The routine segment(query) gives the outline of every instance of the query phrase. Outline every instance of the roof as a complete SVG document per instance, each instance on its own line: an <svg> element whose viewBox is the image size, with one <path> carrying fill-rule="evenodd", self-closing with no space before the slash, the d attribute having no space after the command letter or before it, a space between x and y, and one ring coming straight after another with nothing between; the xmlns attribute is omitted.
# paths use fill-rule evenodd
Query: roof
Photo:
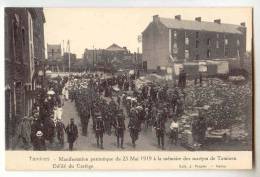
<svg viewBox="0 0 260 177"><path fill-rule="evenodd" d="M113 44L106 49L106 50L113 51L125 51L125 49L121 47L114 43L115 44Z"/></svg>
<svg viewBox="0 0 260 177"><path fill-rule="evenodd" d="M207 22L201 21L201 22L189 20L180 20L169 18L164 18L160 17L160 22L168 28L180 29L184 29L202 31L207 31L225 33L229 33L242 34L242 33L239 29L239 28L243 27L239 25L227 24L222 24L224 23L219 24L214 22Z"/></svg>
<svg viewBox="0 0 260 177"><path fill-rule="evenodd" d="M56 49L61 49L61 44L47 44L47 50L55 49L58 50Z"/></svg>

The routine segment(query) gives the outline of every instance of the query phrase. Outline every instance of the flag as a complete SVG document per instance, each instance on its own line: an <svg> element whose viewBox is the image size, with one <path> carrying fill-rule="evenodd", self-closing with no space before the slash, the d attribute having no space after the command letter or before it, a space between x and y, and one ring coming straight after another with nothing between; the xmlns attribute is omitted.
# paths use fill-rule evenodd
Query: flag
<svg viewBox="0 0 260 177"><path fill-rule="evenodd" d="M142 35L138 35L138 39L137 37L139 43L143 42L142 41Z"/></svg>

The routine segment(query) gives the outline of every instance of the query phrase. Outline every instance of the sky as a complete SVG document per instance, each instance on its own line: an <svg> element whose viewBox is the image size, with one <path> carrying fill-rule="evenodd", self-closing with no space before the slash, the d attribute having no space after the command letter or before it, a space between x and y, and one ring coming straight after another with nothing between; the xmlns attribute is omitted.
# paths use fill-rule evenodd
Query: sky
<svg viewBox="0 0 260 177"><path fill-rule="evenodd" d="M202 17L202 21L213 21L220 18L222 23L239 24L242 22L246 22L247 32L247 50L251 51L252 25L252 17L251 8L45 8L44 11L46 22L44 26L45 30L45 44L62 44L64 39L65 49L66 47L66 41L70 39L70 51L77 54L77 58L81 58L85 48L92 49L94 48L99 49L104 49L115 43L122 47L125 46L132 52L136 52L137 50L142 51L141 44L138 40L138 35L140 35L152 20L152 15L158 15L161 17L174 18L175 15L181 15L181 19L192 20L199 16Z"/></svg>

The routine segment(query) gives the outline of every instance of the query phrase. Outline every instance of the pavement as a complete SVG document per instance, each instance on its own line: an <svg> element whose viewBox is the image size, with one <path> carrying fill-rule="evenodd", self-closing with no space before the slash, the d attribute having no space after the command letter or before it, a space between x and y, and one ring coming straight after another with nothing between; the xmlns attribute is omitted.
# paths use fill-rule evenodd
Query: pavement
<svg viewBox="0 0 260 177"><path fill-rule="evenodd" d="M81 134L81 122L75 107L75 103L70 101L65 101L63 108L63 113L62 117L63 119L63 123L67 126L71 118L74 118L74 123L78 126L79 136L74 145L74 150L79 151L140 151L162 151L157 145L157 139L155 135L155 130L151 127L147 129L142 128L141 132L139 134L139 138L136 142L136 147L133 149L130 136L128 128L126 129L124 137L124 149L118 148L117 149L116 138L114 131L111 135L104 134L103 139L103 143L104 149L97 148L96 143L95 133L93 132L92 125L92 120L90 119L88 127L88 133L86 137ZM209 143L201 150L216 151L228 151L247 150L251 149L252 145L247 143L242 143L239 141L226 143L214 141ZM46 142L47 150L64 151L68 151L69 149L67 141L67 137L65 134L65 142L64 146L60 146L57 140L57 138L52 145L47 140ZM165 151L187 151L187 149L178 144L178 145L171 144L169 138L165 136ZM17 144L17 146L12 150L25 150L22 140L20 139ZM130 118L126 118L125 122L126 128ZM33 150L32 145L26 149L27 150ZM166 129L168 129L169 123L166 123Z"/></svg>
<svg viewBox="0 0 260 177"><path fill-rule="evenodd" d="M136 146L134 149L132 146L130 135L128 129L126 129L124 137L124 149L118 148L117 149L116 141L116 137L114 132L113 131L111 135L104 134L103 141L104 149L102 150L108 150L108 151L112 150L125 151L131 151L154 150L158 151L162 150L157 146L157 139L155 135L155 130L154 132L153 128L150 128L146 130L142 129L142 130L139 135L139 139L136 142ZM63 108L63 121L66 126L69 122L70 118L74 118L75 123L78 127L79 132L79 136L77 140L74 144L74 150L80 151L81 150L93 150L97 151L102 149L97 148L95 135L92 129L92 122L91 118L88 127L88 135L86 136L82 136L81 132L81 126L80 119L76 110L74 102L66 101ZM179 145L175 145L171 144L168 137L165 137L165 150L184 151L182 150L187 150L185 149ZM62 150L68 150L68 143L65 143L64 149ZM125 121L126 127L128 124L129 119L127 117Z"/></svg>

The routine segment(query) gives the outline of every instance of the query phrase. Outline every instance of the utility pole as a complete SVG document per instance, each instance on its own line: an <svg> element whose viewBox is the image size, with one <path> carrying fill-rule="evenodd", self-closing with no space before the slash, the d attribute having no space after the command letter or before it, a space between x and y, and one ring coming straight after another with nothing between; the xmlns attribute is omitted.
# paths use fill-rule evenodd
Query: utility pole
<svg viewBox="0 0 260 177"><path fill-rule="evenodd" d="M137 54L139 56L139 48L140 46L138 45L142 43L142 35L138 35L137 39L138 43ZM143 62L141 66L142 66L142 70L143 68ZM142 58L141 61L142 63ZM140 59L141 58L139 58L139 59Z"/></svg>
<svg viewBox="0 0 260 177"><path fill-rule="evenodd" d="M67 50L68 54L69 66L69 74L70 72L70 67L71 63L70 58L70 41L68 39L67 44Z"/></svg>
<svg viewBox="0 0 260 177"><path fill-rule="evenodd" d="M62 71L65 72L65 57L64 53L66 52L65 49L64 45L65 47L64 42L64 40L62 40L62 54L63 58L62 65ZM67 49L67 48L66 47L66 49Z"/></svg>
<svg viewBox="0 0 260 177"><path fill-rule="evenodd" d="M65 51L64 46L64 39L62 42L62 55L64 56Z"/></svg>
<svg viewBox="0 0 260 177"><path fill-rule="evenodd" d="M94 44L93 47L93 72L94 70L94 66L95 68L94 64L95 66L94 61Z"/></svg>
<svg viewBox="0 0 260 177"><path fill-rule="evenodd" d="M140 60L139 55L139 46L137 49L137 58L136 56L137 60L137 67L139 70L139 58Z"/></svg>

